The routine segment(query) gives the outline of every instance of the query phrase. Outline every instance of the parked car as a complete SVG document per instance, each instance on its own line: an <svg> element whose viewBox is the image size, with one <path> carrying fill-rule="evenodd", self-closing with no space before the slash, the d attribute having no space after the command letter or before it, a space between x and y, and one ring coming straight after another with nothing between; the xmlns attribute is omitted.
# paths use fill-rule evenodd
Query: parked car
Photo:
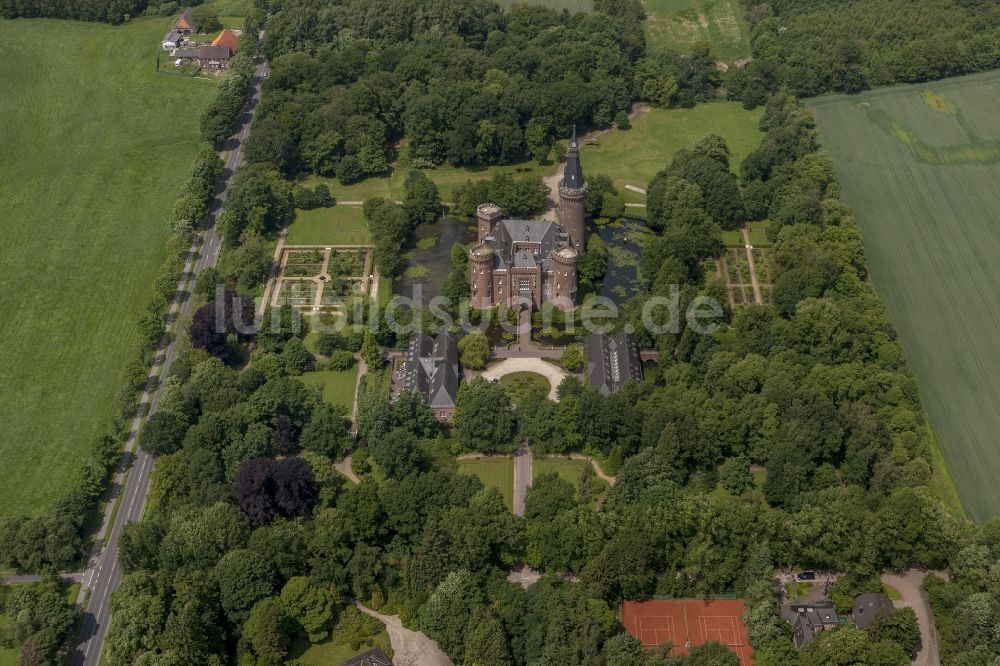
<svg viewBox="0 0 1000 666"><path fill-rule="evenodd" d="M797 579L803 581L811 581L816 579L816 573L813 571L804 571L797 574Z"/></svg>

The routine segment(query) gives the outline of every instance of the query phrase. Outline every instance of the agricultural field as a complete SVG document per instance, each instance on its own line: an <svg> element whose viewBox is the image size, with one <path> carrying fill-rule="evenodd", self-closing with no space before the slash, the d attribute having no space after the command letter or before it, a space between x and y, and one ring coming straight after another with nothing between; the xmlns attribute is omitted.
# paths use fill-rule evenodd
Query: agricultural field
<svg viewBox="0 0 1000 666"><path fill-rule="evenodd" d="M36 513L60 496L84 459L90 442L110 416L122 369L134 356L138 345L137 318L152 293L152 280L166 255L167 215L190 168L199 140L199 116L216 90L213 82L156 75L152 55L164 32L165 18L160 16L119 26L41 19L0 20L0 57L4 63L3 93L0 97L0 200L4 213L0 220L0 367L0 449L5 483L0 484L0 515Z"/></svg>
<svg viewBox="0 0 1000 666"><path fill-rule="evenodd" d="M1000 280L1000 240L995 228L1000 212L997 185L1000 180L1000 126L996 121L996 99L1000 89L1000 73L995 72L926 84L899 87L852 96L830 96L812 99L823 143L835 161L846 202L852 206L865 236L867 260L876 289L886 303L919 384L924 405L947 465L935 465L935 486L947 501L949 469L962 502L971 518L982 521L1000 513L1000 490L994 480L1000 475L1000 449L996 445L996 434L1000 429L1000 308L997 289Z"/></svg>
<svg viewBox="0 0 1000 666"><path fill-rule="evenodd" d="M740 104L732 102L713 102L699 105L690 109L650 109L635 118L629 131L614 130L599 134L595 139L584 141L581 147L581 161L585 174L603 173L610 176L627 201L644 201L644 197L636 198L624 189L627 184L645 189L656 173L665 167L678 149L690 147L711 132L724 137L731 152L730 166L735 172L744 158L759 145L762 135L757 125L763 109L747 111Z"/></svg>
<svg viewBox="0 0 1000 666"><path fill-rule="evenodd" d="M510 511L513 507L513 477L514 467L512 458L503 456L462 459L457 461L459 473L475 476L479 478L487 488L492 487L497 488L503 496L505 504Z"/></svg>
<svg viewBox="0 0 1000 666"><path fill-rule="evenodd" d="M641 0L647 16L645 23L647 45L652 48L669 48L686 53L695 42L706 41L711 45L716 56L722 61L729 63L750 55L749 30L740 0Z"/></svg>

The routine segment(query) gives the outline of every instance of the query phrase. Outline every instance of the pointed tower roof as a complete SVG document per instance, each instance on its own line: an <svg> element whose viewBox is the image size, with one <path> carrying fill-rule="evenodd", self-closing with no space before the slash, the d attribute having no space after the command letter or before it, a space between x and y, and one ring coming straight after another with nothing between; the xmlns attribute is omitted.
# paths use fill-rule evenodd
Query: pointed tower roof
<svg viewBox="0 0 1000 666"><path fill-rule="evenodd" d="M560 188L572 190L581 189L585 187L585 180L579 158L579 146L576 133L575 125L574 124L567 155L567 160L562 181L560 183Z"/></svg>

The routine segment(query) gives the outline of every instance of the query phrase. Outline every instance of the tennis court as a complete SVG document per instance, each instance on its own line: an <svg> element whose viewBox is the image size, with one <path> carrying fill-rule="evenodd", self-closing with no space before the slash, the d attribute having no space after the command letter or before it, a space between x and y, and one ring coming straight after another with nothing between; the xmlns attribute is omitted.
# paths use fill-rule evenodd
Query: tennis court
<svg viewBox="0 0 1000 666"><path fill-rule="evenodd" d="M726 646L739 657L741 666L752 666L752 649L748 641L746 628L741 619L746 607L742 600L700 599L671 599L673 600L625 601L622 607L622 622L628 632L643 643L645 648L652 648L670 640L674 654L686 653L693 647L714 641Z"/></svg>

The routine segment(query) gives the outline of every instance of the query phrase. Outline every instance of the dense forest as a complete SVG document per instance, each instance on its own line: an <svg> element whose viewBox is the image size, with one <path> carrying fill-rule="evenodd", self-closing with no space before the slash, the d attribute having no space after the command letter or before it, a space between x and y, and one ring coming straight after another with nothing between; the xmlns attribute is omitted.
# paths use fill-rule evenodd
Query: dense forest
<svg viewBox="0 0 1000 666"><path fill-rule="evenodd" d="M853 0L830 2L823 0L744 0L751 29L753 61L746 69L731 69L727 85L731 96L758 105L768 93L783 87L802 97L832 91L850 93L877 86L925 81L1000 67L1000 5L990 0Z"/></svg>
<svg viewBox="0 0 1000 666"><path fill-rule="evenodd" d="M287 176L308 172L337 177L343 184L384 172L398 149L405 149L411 166L507 164L533 157L543 163L553 157L555 138L568 135L572 125L603 127L624 119L634 100L647 99L666 105L710 98L720 83L713 61L705 48L686 55L667 53L646 56L642 28L642 9L637 1L600 3L598 13L572 15L520 4L507 14L490 2L355 0L332 4L316 0L293 0L273 6L264 48L273 61L264 99L247 146L248 160L272 164Z"/></svg>

